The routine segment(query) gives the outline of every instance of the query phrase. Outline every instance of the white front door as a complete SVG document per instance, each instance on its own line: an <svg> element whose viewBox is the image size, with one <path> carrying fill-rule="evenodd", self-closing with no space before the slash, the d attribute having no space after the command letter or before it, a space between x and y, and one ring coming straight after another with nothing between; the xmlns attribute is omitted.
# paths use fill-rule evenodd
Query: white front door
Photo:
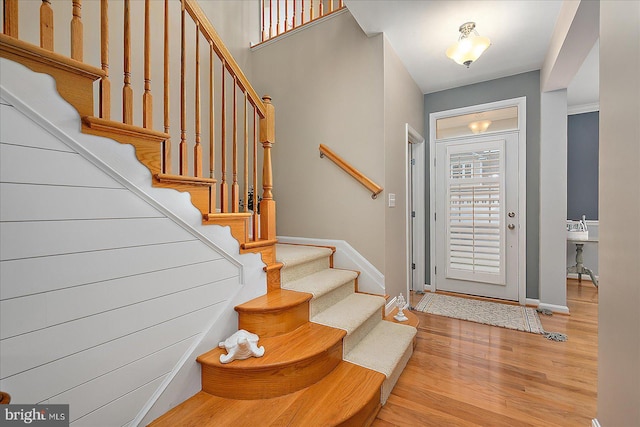
<svg viewBox="0 0 640 427"><path fill-rule="evenodd" d="M518 266L519 261L518 144L518 131L487 136L473 136L436 142L436 211L435 224L436 240L436 268L435 273L436 289L469 294L517 301L519 297Z"/></svg>

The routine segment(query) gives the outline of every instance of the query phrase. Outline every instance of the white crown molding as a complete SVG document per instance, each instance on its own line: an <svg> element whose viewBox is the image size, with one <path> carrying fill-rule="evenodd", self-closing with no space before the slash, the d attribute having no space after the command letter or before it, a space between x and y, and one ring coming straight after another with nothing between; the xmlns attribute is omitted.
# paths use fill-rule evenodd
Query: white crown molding
<svg viewBox="0 0 640 427"><path fill-rule="evenodd" d="M573 115L599 111L600 107L599 106L599 102L594 102L596 103L592 103L570 106L569 105L567 111L568 115Z"/></svg>

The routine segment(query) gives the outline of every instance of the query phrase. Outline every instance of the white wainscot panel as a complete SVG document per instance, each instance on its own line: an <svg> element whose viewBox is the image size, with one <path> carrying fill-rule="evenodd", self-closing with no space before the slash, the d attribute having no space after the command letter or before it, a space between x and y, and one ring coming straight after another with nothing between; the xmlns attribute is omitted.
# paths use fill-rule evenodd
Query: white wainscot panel
<svg viewBox="0 0 640 427"><path fill-rule="evenodd" d="M0 262L0 296L5 299L76 286L156 271L174 268L221 258L221 256L199 240L171 243L160 245L114 249L96 252L87 252Z"/></svg>
<svg viewBox="0 0 640 427"><path fill-rule="evenodd" d="M182 355L186 352L193 340L191 337L162 350L88 382L80 385L70 390L48 399L49 404L70 404L70 418L72 422L79 418L88 414L108 402L114 401L132 391L154 380L160 376L168 374L173 368Z"/></svg>
<svg viewBox="0 0 640 427"><path fill-rule="evenodd" d="M50 397L59 394L142 358L148 356L184 339L194 338L204 330L211 320L219 315L225 304L216 304L194 311L143 330L85 350L0 380L0 389L10 391L14 403L25 403L44 402Z"/></svg>
<svg viewBox="0 0 640 427"><path fill-rule="evenodd" d="M207 284L215 277L217 281L239 276L239 269L224 258L213 261L153 272L118 279L99 282L81 286L0 301L0 337L4 339L111 310L134 304Z"/></svg>
<svg viewBox="0 0 640 427"><path fill-rule="evenodd" d="M108 427L121 426L129 422L136 416L138 412L164 380L166 374L143 386L79 419L71 423L70 426L75 427Z"/></svg>
<svg viewBox="0 0 640 427"><path fill-rule="evenodd" d="M9 376L58 359L94 346L100 345L128 334L132 334L166 321L203 308L209 305L224 302L229 296L229 289L238 285L237 279L233 278L151 300L44 329L2 340L1 344L3 356L0 362L0 370L3 376Z"/></svg>
<svg viewBox="0 0 640 427"><path fill-rule="evenodd" d="M111 188L123 188L120 184L78 154L37 148L0 144L0 181L4 182L45 184L50 185L64 185Z"/></svg>
<svg viewBox="0 0 640 427"><path fill-rule="evenodd" d="M74 152L72 149L53 136L14 108L4 105L0 105L0 143L27 146L69 152Z"/></svg>
<svg viewBox="0 0 640 427"><path fill-rule="evenodd" d="M0 204L0 218L4 221L33 221L56 220L89 219L143 218L162 216L156 209L126 189L116 189L38 185L2 183L0 189L2 196L2 204Z"/></svg>
<svg viewBox="0 0 640 427"><path fill-rule="evenodd" d="M22 222L0 223L0 232L3 237L0 243L0 259L5 260L38 257L138 246L143 246L173 242L195 240L194 236L167 218L149 218L137 219L130 219L67 221Z"/></svg>

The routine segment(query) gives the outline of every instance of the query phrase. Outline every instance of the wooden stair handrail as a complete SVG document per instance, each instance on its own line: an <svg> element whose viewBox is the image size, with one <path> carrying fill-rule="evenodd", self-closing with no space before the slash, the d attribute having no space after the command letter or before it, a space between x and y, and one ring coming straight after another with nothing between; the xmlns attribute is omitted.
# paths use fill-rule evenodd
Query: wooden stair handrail
<svg viewBox="0 0 640 427"><path fill-rule="evenodd" d="M326 157L333 161L337 165L355 179L372 193L372 199L376 199L378 195L383 191L383 187L378 185L330 149L323 144L319 144L320 158Z"/></svg>

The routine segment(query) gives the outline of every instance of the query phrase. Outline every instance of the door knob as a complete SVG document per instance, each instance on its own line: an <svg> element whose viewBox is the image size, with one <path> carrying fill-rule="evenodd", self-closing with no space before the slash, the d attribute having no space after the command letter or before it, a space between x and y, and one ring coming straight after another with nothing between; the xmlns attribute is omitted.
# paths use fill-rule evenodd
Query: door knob
<svg viewBox="0 0 640 427"><path fill-rule="evenodd" d="M516 227L515 226L514 224L508 224L508 229L512 230Z"/></svg>

